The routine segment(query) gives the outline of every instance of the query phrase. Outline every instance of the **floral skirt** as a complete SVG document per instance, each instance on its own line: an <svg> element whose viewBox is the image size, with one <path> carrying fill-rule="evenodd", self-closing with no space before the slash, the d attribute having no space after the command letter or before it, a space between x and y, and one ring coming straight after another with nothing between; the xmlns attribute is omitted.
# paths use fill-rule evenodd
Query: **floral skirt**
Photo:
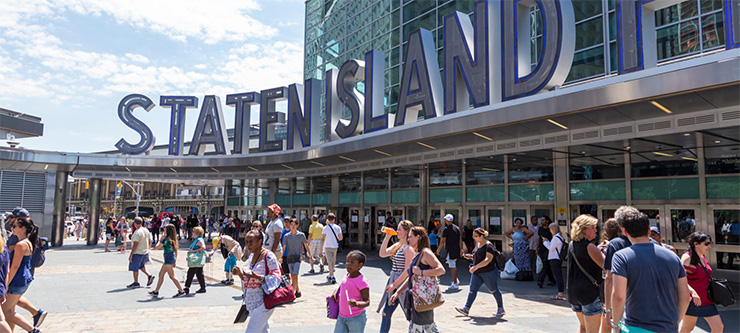
<svg viewBox="0 0 740 333"><path fill-rule="evenodd" d="M514 242L514 263L516 267L517 267L519 271L531 271L530 262L528 247L529 243L524 241Z"/></svg>

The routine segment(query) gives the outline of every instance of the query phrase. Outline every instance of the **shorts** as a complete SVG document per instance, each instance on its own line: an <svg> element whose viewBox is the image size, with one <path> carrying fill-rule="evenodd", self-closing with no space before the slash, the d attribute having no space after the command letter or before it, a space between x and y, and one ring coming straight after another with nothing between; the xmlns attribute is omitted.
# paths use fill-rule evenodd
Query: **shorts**
<svg viewBox="0 0 740 333"><path fill-rule="evenodd" d="M167 252L169 253L164 253L164 265L174 265L176 262L176 257L174 252Z"/></svg>
<svg viewBox="0 0 740 333"><path fill-rule="evenodd" d="M591 316L600 314L603 312L601 303L599 298L596 298L595 301L587 305L579 305L571 304L571 309L575 312L579 312L586 316Z"/></svg>
<svg viewBox="0 0 740 333"><path fill-rule="evenodd" d="M232 272L233 268L236 266L237 262L237 260L234 254L229 254L228 258L226 259L224 267L224 271L228 273Z"/></svg>
<svg viewBox="0 0 740 333"><path fill-rule="evenodd" d="M106 240L108 240L109 241L114 239L113 234L107 233L106 234Z"/></svg>
<svg viewBox="0 0 740 333"><path fill-rule="evenodd" d="M26 292L30 285L30 282L24 286L8 286L6 294L22 295Z"/></svg>
<svg viewBox="0 0 740 333"><path fill-rule="evenodd" d="M331 265L336 263L337 253L338 249L336 248L325 248L324 251L326 257L327 263Z"/></svg>
<svg viewBox="0 0 740 333"><path fill-rule="evenodd" d="M448 263L449 268L456 268L456 259L451 259L448 252L446 259L447 265Z"/></svg>
<svg viewBox="0 0 740 333"><path fill-rule="evenodd" d="M289 272L292 275L298 275L300 269L301 263L299 260L299 262L288 264L287 264Z"/></svg>
<svg viewBox="0 0 740 333"><path fill-rule="evenodd" d="M276 250L273 252L276 257L278 258L282 258L283 252L282 246L278 246ZM263 247L266 249L270 251L271 251L271 247Z"/></svg>
<svg viewBox="0 0 740 333"><path fill-rule="evenodd" d="M144 268L146 263L148 262L148 255L144 254L133 254L132 257L131 261L129 264L128 270L134 272Z"/></svg>
<svg viewBox="0 0 740 333"><path fill-rule="evenodd" d="M316 259L320 258L319 254L320 252L321 240L311 240L309 244L309 249L311 253L313 258Z"/></svg>
<svg viewBox="0 0 740 333"><path fill-rule="evenodd" d="M687 310L685 314L689 316L700 317L711 317L719 314L716 305L712 304L713 305L697 306L693 302L690 302Z"/></svg>

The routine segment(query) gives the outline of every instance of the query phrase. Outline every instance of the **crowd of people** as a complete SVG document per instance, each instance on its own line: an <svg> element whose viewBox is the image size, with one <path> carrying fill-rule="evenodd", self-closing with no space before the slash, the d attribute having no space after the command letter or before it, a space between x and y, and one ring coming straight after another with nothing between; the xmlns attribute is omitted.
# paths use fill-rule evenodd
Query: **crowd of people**
<svg viewBox="0 0 740 333"><path fill-rule="evenodd" d="M691 332L700 316L705 318L713 332L722 332L723 326L718 311L706 292L712 272L705 257L711 245L712 239L704 233L694 232L688 237L689 249L680 256L672 246L662 243L659 229L651 227L648 217L634 207L624 206L616 210L615 217L604 222L601 235L596 234L600 221L589 215L581 215L572 221L569 235L546 216L532 218L527 226L521 218L515 219L513 228L504 234L512 240L513 261L524 281L533 280L543 289L546 279L558 289L551 300L568 302L579 321L581 332ZM301 262L309 261L311 274L316 274L315 265L319 264L319 274L327 272L327 284L339 284L328 296L339 304L335 332L364 332L367 319L365 311L371 304L368 281L361 273L367 257L362 251L353 250L346 255L345 272L341 278L334 276L338 250L346 232L336 222L335 214L328 214L322 224L320 216L312 215L308 226L294 216L286 218L277 204L268 207L266 227L259 221L253 221L245 235L243 247L233 234L222 232L212 240L214 250L221 253L225 259L223 284L234 284L234 277L240 277L245 306L249 314L246 332L268 332L271 314L276 310L265 306L264 297L288 282L297 298L302 297L299 281ZM426 228L405 220L386 219L385 228L395 227L393 232L386 232L378 253L381 258L389 258L392 264L390 274L376 309L381 315L380 332L390 332L394 312L400 306L409 325L409 332L438 332L434 317L434 307L419 307L420 298L439 292L438 278L450 271L452 282L447 291L460 290L456 264L459 258L469 261L470 283L466 302L454 309L468 317L482 285L486 285L498 306L493 316L505 316L503 299L497 283L502 270L496 256L504 256L488 239L488 231L465 223L461 231L451 214L446 214L443 227L432 220ZM203 267L207 253L205 229L199 225L188 229L187 237L193 241L188 249L188 272L184 286L175 278L173 270L177 256L179 234L175 223L166 223L160 240L152 240L152 234L138 216L134 221L129 268L135 281L128 287L138 287L139 271L147 276L147 286L157 279L146 270L147 254L151 247L164 250L164 259L156 288L149 293L158 297L165 275L170 278L178 290L174 297L188 294L195 276L201 286L195 293L206 293ZM116 228L125 234L129 227L119 221ZM442 249L446 252L444 258L439 256ZM116 222L109 220L106 227Z"/></svg>

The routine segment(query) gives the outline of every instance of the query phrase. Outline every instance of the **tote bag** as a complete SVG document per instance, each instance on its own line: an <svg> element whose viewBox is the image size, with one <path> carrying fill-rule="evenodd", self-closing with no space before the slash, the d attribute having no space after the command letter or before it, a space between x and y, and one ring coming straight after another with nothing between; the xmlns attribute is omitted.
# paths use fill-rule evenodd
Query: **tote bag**
<svg viewBox="0 0 740 333"><path fill-rule="evenodd" d="M442 294L442 292L439 286L439 281L437 277L423 276L414 274L412 278L412 284L411 295L413 298L414 309L418 312L422 312L431 310L444 304L445 300ZM417 267L420 265L422 253L417 261Z"/></svg>
<svg viewBox="0 0 740 333"><path fill-rule="evenodd" d="M201 251L197 252L187 253L187 267L204 267L206 259L205 251ZM202 238L199 237L191 244L190 249L193 250L194 248Z"/></svg>

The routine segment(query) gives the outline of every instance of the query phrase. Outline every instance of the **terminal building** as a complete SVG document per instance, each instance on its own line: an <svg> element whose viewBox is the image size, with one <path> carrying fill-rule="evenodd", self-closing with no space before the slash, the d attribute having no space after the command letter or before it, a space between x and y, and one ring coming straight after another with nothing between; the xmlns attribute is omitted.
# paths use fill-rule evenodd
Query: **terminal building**
<svg viewBox="0 0 740 333"><path fill-rule="evenodd" d="M251 105L260 106L261 122L255 128L237 124L220 150L218 141L206 141L206 153L193 156L170 153L131 155L117 153L56 155L40 151L13 156L12 149L0 148L0 163L23 159L34 165L53 164L60 189L59 175L89 179L92 190L105 179L207 185L224 188L223 212L249 220L264 218L268 204L279 203L286 215L306 219L312 214L334 212L347 226L349 245L374 250L383 238L380 229L386 214L425 225L450 213L461 228L468 223L486 229L497 247L511 254L510 242L504 235L517 219L548 216L568 233L571 220L580 214L590 214L605 222L620 205L633 205L647 214L665 242L685 252L690 231L705 231L715 240L708 259L718 276L740 281L740 27L737 1L698 0L648 2L602 0L534 2L465 1L307 0L305 27L304 86L267 87L257 95L227 95L227 110L252 112ZM213 137L220 125L212 121L202 132ZM305 118L296 117L294 101L302 101ZM282 97L282 107L268 100ZM88 191L94 200L100 189Z"/></svg>

